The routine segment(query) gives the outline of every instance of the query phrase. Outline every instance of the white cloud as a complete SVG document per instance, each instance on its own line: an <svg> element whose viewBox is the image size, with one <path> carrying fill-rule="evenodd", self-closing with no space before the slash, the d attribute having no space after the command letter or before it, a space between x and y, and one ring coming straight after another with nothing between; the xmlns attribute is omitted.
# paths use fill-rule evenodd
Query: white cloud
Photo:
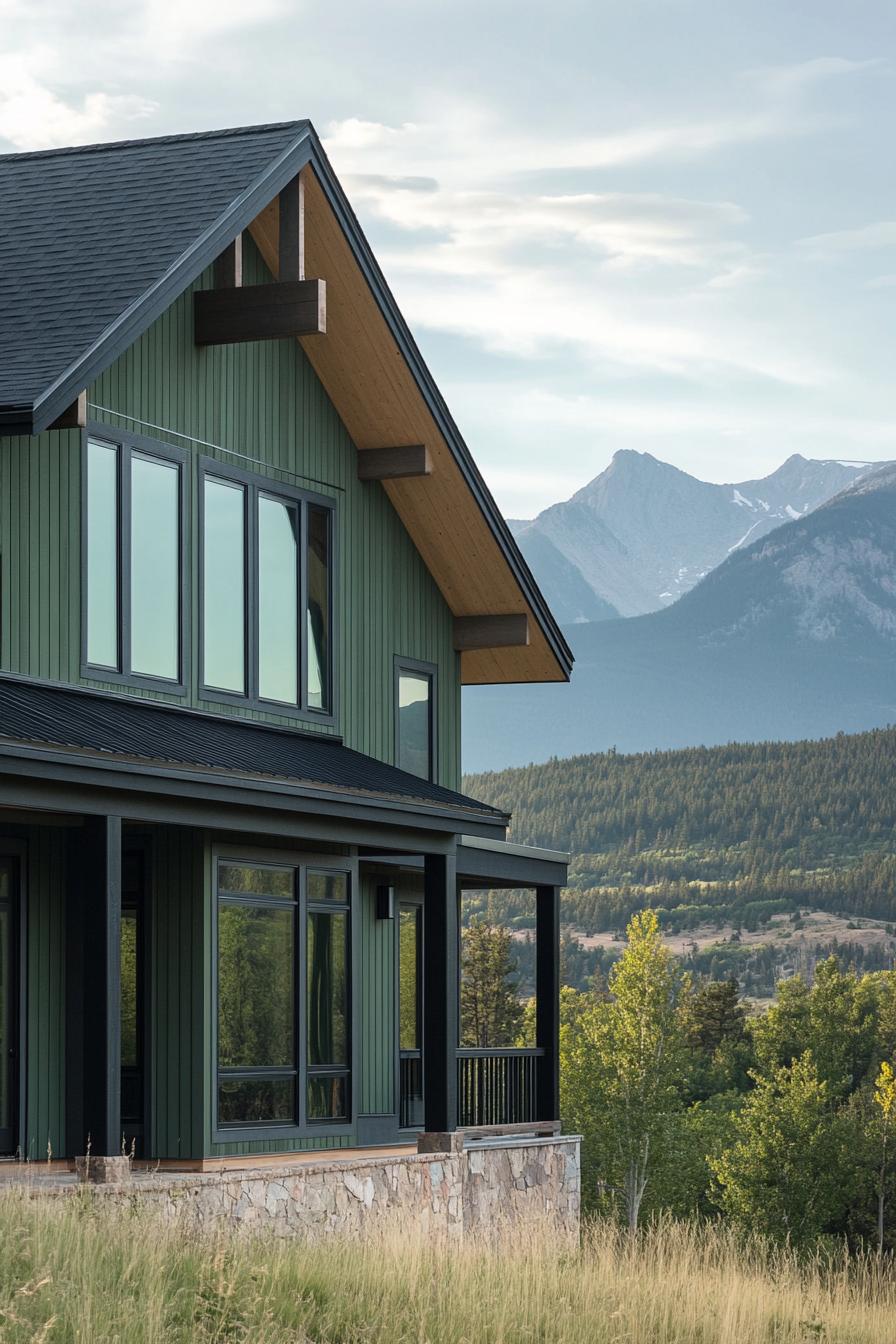
<svg viewBox="0 0 896 1344"><path fill-rule="evenodd" d="M809 59L801 62L782 65L761 67L745 72L744 79L771 97L788 100L801 96L815 86L832 78L860 73L882 66L887 63L881 58L858 60L828 56Z"/></svg>
<svg viewBox="0 0 896 1344"><path fill-rule="evenodd" d="M826 260L846 253L896 247L896 220L883 220L853 228L810 236L799 240L798 245L811 259Z"/></svg>
<svg viewBox="0 0 896 1344"><path fill-rule="evenodd" d="M111 128L119 129L123 124L146 118L155 111L155 104L137 95L100 92L87 93L80 98L67 100L57 94L49 84L31 72L52 67L54 61L48 52L34 51L28 61L12 56L0 56L0 138L9 141L16 149L44 149L62 145L86 143L104 137Z"/></svg>

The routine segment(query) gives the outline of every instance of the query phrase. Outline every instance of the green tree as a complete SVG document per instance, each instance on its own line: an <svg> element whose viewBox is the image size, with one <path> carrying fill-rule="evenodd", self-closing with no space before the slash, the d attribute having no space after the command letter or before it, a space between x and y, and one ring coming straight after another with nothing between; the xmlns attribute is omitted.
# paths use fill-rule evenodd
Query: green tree
<svg viewBox="0 0 896 1344"><path fill-rule="evenodd" d="M814 1239L841 1213L847 1200L840 1174L842 1143L837 1118L831 1115L829 1083L820 1078L810 1051L791 1064L779 1066L770 1077L755 1074L756 1088L746 1099L735 1124L736 1141L719 1156L709 1160L716 1181L717 1201L727 1214L745 1226L801 1246Z"/></svg>
<svg viewBox="0 0 896 1344"><path fill-rule="evenodd" d="M490 1048L516 1045L525 1019L523 1005L518 994L517 962L513 952L513 941L508 929L493 925L481 918L475 918L462 934L461 1019L461 1044L469 1047Z"/></svg>
<svg viewBox="0 0 896 1344"><path fill-rule="evenodd" d="M885 1216L885 1200L893 1148L896 1143L896 1075L890 1063L885 1060L881 1064L875 1083L873 1097L875 1104L873 1134L878 1157L877 1190L877 1225L878 1255L882 1256L884 1248Z"/></svg>
<svg viewBox="0 0 896 1344"><path fill-rule="evenodd" d="M656 914L650 909L637 914L628 925L626 950L611 971L609 983L611 999L596 1019L596 1070L600 1083L600 1119L606 1134L607 1168L603 1185L622 1195L628 1229L635 1230L648 1179L661 1159L680 1100L683 1077L683 1042L677 1000L681 982L670 954L661 941Z"/></svg>

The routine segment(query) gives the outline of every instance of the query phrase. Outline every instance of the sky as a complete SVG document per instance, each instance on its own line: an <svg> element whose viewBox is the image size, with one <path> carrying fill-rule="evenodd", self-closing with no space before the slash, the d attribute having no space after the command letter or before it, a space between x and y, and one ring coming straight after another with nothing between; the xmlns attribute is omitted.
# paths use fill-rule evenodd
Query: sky
<svg viewBox="0 0 896 1344"><path fill-rule="evenodd" d="M509 516L526 518L592 480L620 448L647 451L709 481L741 481L766 474L791 454L872 461L896 457L892 308L896 299L896 211L893 152L896 105L896 5L883 0L556 0L550 5L519 0L367 0L128 0L0 0L0 150L27 149L311 117L421 349L499 503Z"/></svg>

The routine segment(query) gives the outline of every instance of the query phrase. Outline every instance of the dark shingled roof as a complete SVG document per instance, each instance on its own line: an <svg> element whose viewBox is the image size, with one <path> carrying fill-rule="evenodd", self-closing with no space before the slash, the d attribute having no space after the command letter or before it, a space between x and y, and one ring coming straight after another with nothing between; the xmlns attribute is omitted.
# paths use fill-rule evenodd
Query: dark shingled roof
<svg viewBox="0 0 896 1344"><path fill-rule="evenodd" d="M438 809L503 826L507 816L494 808L359 753L322 734L300 732L222 716L192 712L143 699L99 694L72 688L0 677L0 739L8 742L86 752L121 761L134 760L182 769L197 768L248 778L280 780L293 787Z"/></svg>
<svg viewBox="0 0 896 1344"><path fill-rule="evenodd" d="M127 309L144 295L212 224L308 131L309 122L300 121L271 126L0 156L0 407L30 405L78 360Z"/></svg>

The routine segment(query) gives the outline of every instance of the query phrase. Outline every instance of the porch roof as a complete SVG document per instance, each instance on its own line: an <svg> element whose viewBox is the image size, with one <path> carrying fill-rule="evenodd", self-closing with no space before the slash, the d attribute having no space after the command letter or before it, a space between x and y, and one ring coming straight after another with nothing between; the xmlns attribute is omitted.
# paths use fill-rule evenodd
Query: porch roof
<svg viewBox="0 0 896 1344"><path fill-rule="evenodd" d="M456 818L459 828L471 822L493 826L503 833L510 818L495 808L343 746L339 738L191 710L147 700L0 675L0 751L50 748L65 758L98 763L140 764L170 770L173 777L185 770L202 771L210 782L224 778L266 787L277 781L300 794L391 804Z"/></svg>

